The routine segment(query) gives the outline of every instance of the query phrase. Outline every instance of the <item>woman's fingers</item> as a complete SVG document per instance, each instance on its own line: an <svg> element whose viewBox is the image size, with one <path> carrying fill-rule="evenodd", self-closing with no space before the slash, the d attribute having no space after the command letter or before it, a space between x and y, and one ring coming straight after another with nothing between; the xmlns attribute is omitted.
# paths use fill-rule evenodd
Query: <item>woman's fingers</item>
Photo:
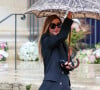
<svg viewBox="0 0 100 90"><path fill-rule="evenodd" d="M67 69L71 69L71 67L67 65L66 68Z"/></svg>
<svg viewBox="0 0 100 90"><path fill-rule="evenodd" d="M65 62L64 66L65 65L68 66L66 65L72 66L72 63L70 62Z"/></svg>
<svg viewBox="0 0 100 90"><path fill-rule="evenodd" d="M67 61L65 64L66 69L71 69L72 65L72 63L70 62L68 63Z"/></svg>
<svg viewBox="0 0 100 90"><path fill-rule="evenodd" d="M64 65L68 65L68 61L67 63L66 61Z"/></svg>
<svg viewBox="0 0 100 90"><path fill-rule="evenodd" d="M72 13L73 12L69 11L67 17L70 19L72 19Z"/></svg>
<svg viewBox="0 0 100 90"><path fill-rule="evenodd" d="M70 11L66 11L66 13L64 17L65 18L73 19L72 18L72 12Z"/></svg>
<svg viewBox="0 0 100 90"><path fill-rule="evenodd" d="M63 67L69 70L72 68L72 63L70 62L66 62L63 64L61 64L62 69Z"/></svg>
<svg viewBox="0 0 100 90"><path fill-rule="evenodd" d="M69 66L73 66L72 65L71 61L70 63L68 63Z"/></svg>

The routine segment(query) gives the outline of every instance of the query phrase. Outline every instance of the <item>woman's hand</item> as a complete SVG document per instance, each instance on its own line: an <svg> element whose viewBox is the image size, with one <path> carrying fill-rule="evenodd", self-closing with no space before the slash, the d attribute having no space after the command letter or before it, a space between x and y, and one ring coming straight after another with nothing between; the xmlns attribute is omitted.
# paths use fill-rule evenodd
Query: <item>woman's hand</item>
<svg viewBox="0 0 100 90"><path fill-rule="evenodd" d="M72 12L70 10L67 15L67 18L72 19Z"/></svg>
<svg viewBox="0 0 100 90"><path fill-rule="evenodd" d="M69 71L72 70L73 64L72 66L72 62L68 62L70 63L63 61L65 60L61 60L60 63L62 68L65 70L65 69Z"/></svg>
<svg viewBox="0 0 100 90"><path fill-rule="evenodd" d="M72 69L72 63L71 62L67 63L69 62L65 62L65 68L69 70Z"/></svg>
<svg viewBox="0 0 100 90"><path fill-rule="evenodd" d="M72 13L73 12L69 11L65 13L67 14L64 15L64 18L67 18L72 19Z"/></svg>

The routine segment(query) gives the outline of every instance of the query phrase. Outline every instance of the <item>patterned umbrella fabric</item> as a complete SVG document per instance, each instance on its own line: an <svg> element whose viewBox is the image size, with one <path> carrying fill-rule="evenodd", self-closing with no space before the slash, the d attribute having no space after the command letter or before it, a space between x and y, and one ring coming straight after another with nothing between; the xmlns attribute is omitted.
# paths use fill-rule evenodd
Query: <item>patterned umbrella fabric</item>
<svg viewBox="0 0 100 90"><path fill-rule="evenodd" d="M65 13L69 11L72 11L73 13L72 19L73 18L83 18L87 17L88 18L92 18L100 20L100 7L99 3L100 5L100 0L39 0L35 2L25 13L32 13L36 15L38 17L43 17L48 16L54 14L56 14L61 17L64 17Z"/></svg>

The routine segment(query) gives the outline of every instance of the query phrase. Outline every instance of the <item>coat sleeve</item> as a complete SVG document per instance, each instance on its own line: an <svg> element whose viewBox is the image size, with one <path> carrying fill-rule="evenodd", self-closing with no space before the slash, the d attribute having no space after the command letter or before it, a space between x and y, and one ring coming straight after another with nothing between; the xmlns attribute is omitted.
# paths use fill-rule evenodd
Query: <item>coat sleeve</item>
<svg viewBox="0 0 100 90"><path fill-rule="evenodd" d="M68 36L69 31L70 33L71 27L71 26L73 22L71 19L67 18L66 18L63 23L61 29L60 33L57 35L43 35L42 40L43 47L44 46L50 48L52 48L56 46L61 42L65 41L65 40Z"/></svg>

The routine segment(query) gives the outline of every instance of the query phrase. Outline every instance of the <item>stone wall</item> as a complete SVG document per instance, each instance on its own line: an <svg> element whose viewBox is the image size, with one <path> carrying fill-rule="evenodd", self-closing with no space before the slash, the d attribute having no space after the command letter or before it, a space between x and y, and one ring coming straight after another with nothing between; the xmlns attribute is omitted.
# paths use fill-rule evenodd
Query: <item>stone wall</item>
<svg viewBox="0 0 100 90"><path fill-rule="evenodd" d="M1 10L0 15L0 21L9 15L13 13L20 14L18 13L22 13L23 14L27 9L27 0L1 0L0 3L0 12ZM11 16L11 17L7 19L7 20L2 23L0 23L0 30L4 30L7 29L5 30L10 29L14 29L15 21L15 16ZM20 16L18 16L17 19L17 24L19 25L17 25L20 30L25 29L27 29L27 20L26 18L23 22L20 18L22 17Z"/></svg>

